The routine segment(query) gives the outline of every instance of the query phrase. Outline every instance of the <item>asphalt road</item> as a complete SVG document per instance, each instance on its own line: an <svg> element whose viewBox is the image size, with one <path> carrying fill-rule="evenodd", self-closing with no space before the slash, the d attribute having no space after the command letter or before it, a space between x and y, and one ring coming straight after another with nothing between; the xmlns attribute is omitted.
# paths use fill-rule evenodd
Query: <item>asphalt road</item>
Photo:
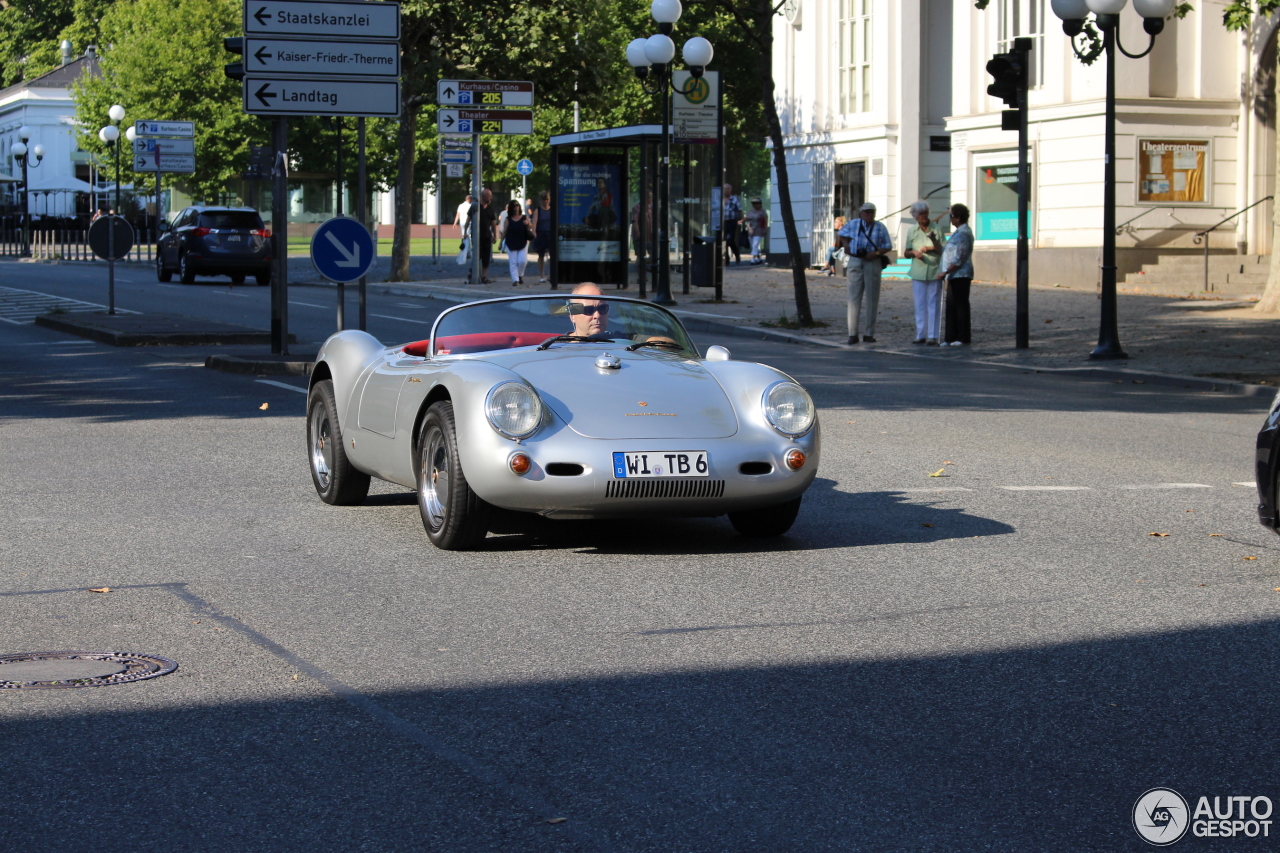
<svg viewBox="0 0 1280 853"><path fill-rule="evenodd" d="M0 698L4 851L348 850L767 850L1143 850L1130 811L1144 790L1167 785L1187 797L1267 796L1280 803L1273 720L1280 694L1280 541L1255 523L1251 444L1267 402L1171 388L1066 378L1011 369L724 338L735 357L770 362L805 382L822 409L823 467L789 537L763 544L737 537L725 519L606 524L528 519L492 535L478 553L439 553L426 541L411 494L383 483L360 508L332 508L316 499L306 468L301 378L260 380L203 370L204 349L111 349L27 325L0 324L0 518L0 652L76 649L151 652L180 661L178 672L140 683L74 690L6 691ZM95 282L70 267L37 267L35 282L2 265L3 284L89 301ZM253 312L266 291L222 285L175 289L187 310ZM408 340L435 308L385 296L375 335ZM120 305L138 310L178 310L143 275L121 282ZM1178 850L1262 850L1274 841L1186 836ZM327 320L298 312L300 335L319 341Z"/></svg>

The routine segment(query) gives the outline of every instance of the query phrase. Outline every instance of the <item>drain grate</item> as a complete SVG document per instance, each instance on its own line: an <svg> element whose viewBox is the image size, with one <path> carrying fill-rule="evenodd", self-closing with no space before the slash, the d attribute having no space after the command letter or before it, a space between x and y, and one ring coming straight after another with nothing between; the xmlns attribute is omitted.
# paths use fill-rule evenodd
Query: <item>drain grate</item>
<svg viewBox="0 0 1280 853"><path fill-rule="evenodd" d="M0 689L29 689L86 687L125 683L167 674L179 668L177 663L161 656L119 652L97 652L61 651L0 655Z"/></svg>

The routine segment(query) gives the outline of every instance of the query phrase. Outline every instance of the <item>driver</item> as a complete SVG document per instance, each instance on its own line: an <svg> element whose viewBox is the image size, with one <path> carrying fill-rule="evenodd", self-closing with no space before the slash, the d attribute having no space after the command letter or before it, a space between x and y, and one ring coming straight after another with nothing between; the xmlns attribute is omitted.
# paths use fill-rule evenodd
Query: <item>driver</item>
<svg viewBox="0 0 1280 853"><path fill-rule="evenodd" d="M602 299L582 298L573 298L569 300L570 318L573 324L573 334L584 337L599 336L618 336L610 334L608 330L610 304ZM579 297L602 296L602 290L593 282L584 282L573 288L572 295Z"/></svg>

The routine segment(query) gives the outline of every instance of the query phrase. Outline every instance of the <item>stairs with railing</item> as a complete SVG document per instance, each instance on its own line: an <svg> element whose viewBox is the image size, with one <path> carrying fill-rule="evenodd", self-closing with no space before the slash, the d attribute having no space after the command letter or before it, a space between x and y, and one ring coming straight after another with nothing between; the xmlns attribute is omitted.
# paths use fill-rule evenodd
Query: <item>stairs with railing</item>
<svg viewBox="0 0 1280 853"><path fill-rule="evenodd" d="M1162 256L1156 264L1144 264L1140 272L1130 273L1119 287L1120 291L1163 293L1182 296L1193 295L1219 295L1245 298L1260 296L1266 285L1270 261L1269 255L1209 255L1207 261L1207 276L1205 257L1193 255Z"/></svg>

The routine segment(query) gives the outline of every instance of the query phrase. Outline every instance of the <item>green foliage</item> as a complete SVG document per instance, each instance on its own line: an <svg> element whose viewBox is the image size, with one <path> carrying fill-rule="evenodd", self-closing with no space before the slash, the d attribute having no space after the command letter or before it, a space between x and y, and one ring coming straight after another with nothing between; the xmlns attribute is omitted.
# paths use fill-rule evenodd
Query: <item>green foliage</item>
<svg viewBox="0 0 1280 853"><path fill-rule="evenodd" d="M1224 26L1230 31L1241 31L1249 26L1255 14L1261 16L1271 16L1280 6L1280 0L1249 0L1231 0L1224 9L1223 18Z"/></svg>
<svg viewBox="0 0 1280 853"><path fill-rule="evenodd" d="M57 63L59 40L53 37L72 22L73 0L10 0L0 6L0 87L5 87L51 70Z"/></svg>

